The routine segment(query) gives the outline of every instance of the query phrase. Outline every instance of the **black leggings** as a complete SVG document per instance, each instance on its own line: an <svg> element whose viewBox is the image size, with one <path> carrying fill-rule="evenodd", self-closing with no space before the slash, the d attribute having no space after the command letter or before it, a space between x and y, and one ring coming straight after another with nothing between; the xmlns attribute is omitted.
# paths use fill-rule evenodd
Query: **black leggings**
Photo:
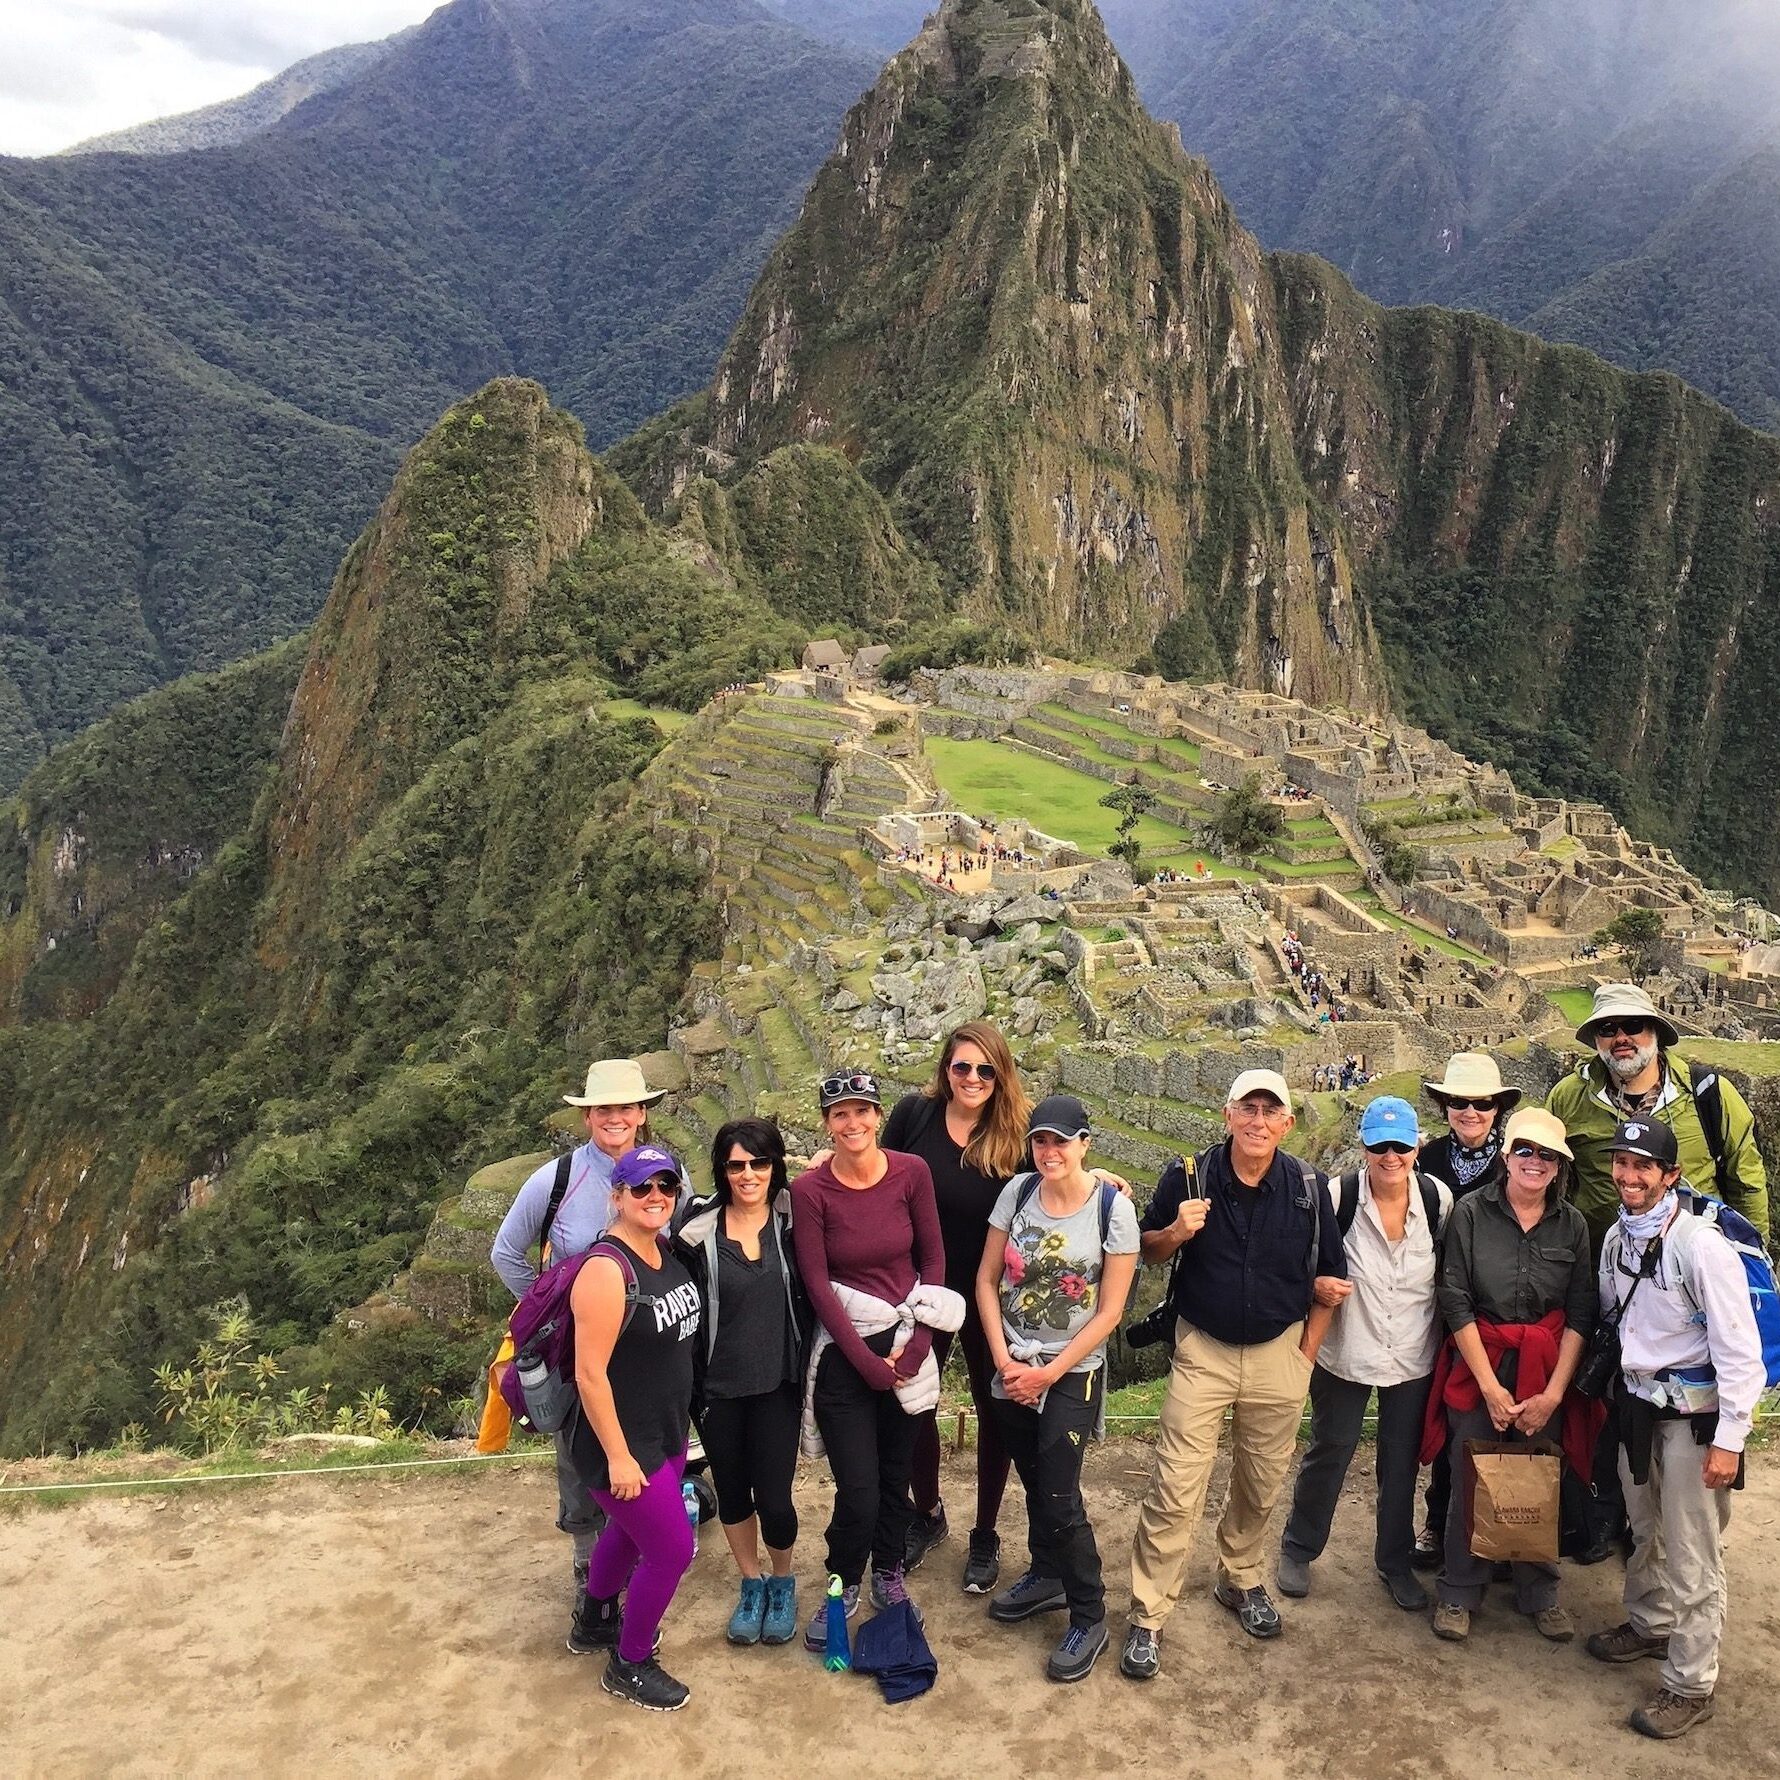
<svg viewBox="0 0 1780 1780"><path fill-rule="evenodd" d="M736 1525L758 1515L762 1540L770 1550L787 1551L796 1543L798 1520L791 1496L798 1454L801 1397L797 1384L786 1381L773 1391L746 1397L708 1400L698 1422L717 1495L719 1518L725 1526Z"/></svg>
<svg viewBox="0 0 1780 1780"><path fill-rule="evenodd" d="M976 1504L973 1531L994 1533L1011 1466L990 1386L994 1368L970 1288L963 1292L968 1310L957 1338L964 1356L972 1399L977 1411ZM913 1504L918 1513L932 1515L940 1500L941 1441L936 1413L929 1413L918 1420L913 1465ZM943 1373L953 1338L948 1332L937 1332L932 1340L935 1360Z"/></svg>
<svg viewBox="0 0 1780 1780"><path fill-rule="evenodd" d="M860 1582L868 1560L875 1569L886 1570L902 1565L912 1508L908 1496L917 1422L903 1408L893 1389L875 1389L859 1376L837 1345L830 1345L822 1351L814 1383L813 1409L835 1481L835 1504L827 1535L827 1569L849 1587ZM887 1358L896 1330L866 1337L866 1347Z"/></svg>

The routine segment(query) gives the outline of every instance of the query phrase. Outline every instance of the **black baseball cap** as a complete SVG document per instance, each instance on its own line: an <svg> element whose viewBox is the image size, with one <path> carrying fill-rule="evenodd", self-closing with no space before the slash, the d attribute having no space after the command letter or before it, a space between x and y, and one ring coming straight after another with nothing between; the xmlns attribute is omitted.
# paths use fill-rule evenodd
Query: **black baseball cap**
<svg viewBox="0 0 1780 1780"><path fill-rule="evenodd" d="M1678 1165L1678 1145L1672 1129L1665 1123L1650 1119L1633 1119L1618 1123L1608 1146L1610 1152L1631 1154L1655 1161L1666 1170Z"/></svg>
<svg viewBox="0 0 1780 1780"><path fill-rule="evenodd" d="M1045 1097L1032 1109L1028 1122L1028 1136L1045 1132L1068 1139L1084 1137L1090 1133L1090 1120L1080 1100L1064 1093Z"/></svg>

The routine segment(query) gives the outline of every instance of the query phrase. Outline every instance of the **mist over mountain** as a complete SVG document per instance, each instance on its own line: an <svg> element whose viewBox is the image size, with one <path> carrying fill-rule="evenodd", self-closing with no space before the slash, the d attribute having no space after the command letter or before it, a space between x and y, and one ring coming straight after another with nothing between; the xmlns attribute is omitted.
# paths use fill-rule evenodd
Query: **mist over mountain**
<svg viewBox="0 0 1780 1780"><path fill-rule="evenodd" d="M875 72L875 57L817 41L737 0L457 0L402 37L371 65L237 145L186 154L95 154L0 162L0 604L0 787L10 787L52 746L124 699L187 671L217 667L310 622L336 563L409 443L456 397L507 370L541 375L603 443L705 380L754 275L833 138L834 122Z"/></svg>

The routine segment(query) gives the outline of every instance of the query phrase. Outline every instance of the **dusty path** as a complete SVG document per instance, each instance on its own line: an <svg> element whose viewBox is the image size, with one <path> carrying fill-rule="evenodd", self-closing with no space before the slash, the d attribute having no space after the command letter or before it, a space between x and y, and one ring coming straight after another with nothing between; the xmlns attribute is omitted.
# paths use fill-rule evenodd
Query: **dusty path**
<svg viewBox="0 0 1780 1780"><path fill-rule="evenodd" d="M563 1650L568 1607L566 1543L555 1532L548 1470L535 1465L382 1480L309 1480L101 1500L0 1516L0 1742L6 1775L502 1776L956 1776L1076 1780L1085 1773L1276 1776L1596 1776L1645 1780L1672 1773L1678 1752L1623 1730L1623 1716L1654 1684L1655 1668L1611 1669L1539 1637L1494 1598L1465 1649L1437 1644L1423 1621L1389 1605L1367 1563L1369 1496L1349 1499L1309 1601L1287 1604L1288 1635L1267 1647L1246 1640L1209 1597L1208 1541L1196 1548L1187 1595L1166 1635L1163 1677L1142 1688L1120 1678L1110 1657L1078 1688L1048 1686L1039 1666L1060 1619L1003 1630L956 1590L962 1534L936 1552L915 1581L942 1672L933 1694L890 1708L864 1677L826 1675L800 1649L731 1651L720 1635L732 1596L731 1566L711 1528L667 1624L667 1656L696 1694L677 1716L644 1715L601 1694L593 1661ZM1777 1773L1770 1692L1780 1656L1780 1462L1768 1454L1736 1506L1731 1563L1732 1626L1717 1716L1685 1743L1688 1763L1744 1777ZM1092 1455L1092 1497L1117 1607L1122 1559L1149 1459L1145 1447L1117 1444ZM1564 1598L1585 1629L1617 1620L1618 1564L1565 1569ZM819 1563L820 1479L805 1468L806 1572ZM1008 1555L1018 1567L1023 1515L1008 1513Z"/></svg>

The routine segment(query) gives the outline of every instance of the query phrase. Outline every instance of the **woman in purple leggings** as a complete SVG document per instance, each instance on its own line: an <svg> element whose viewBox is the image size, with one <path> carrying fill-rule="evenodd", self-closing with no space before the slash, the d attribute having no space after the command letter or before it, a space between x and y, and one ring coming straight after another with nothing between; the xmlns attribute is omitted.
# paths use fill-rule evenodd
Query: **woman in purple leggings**
<svg viewBox="0 0 1780 1780"><path fill-rule="evenodd" d="M577 1380L584 1414L574 1420L575 1464L608 1521L591 1554L586 1591L568 1641L572 1652L610 1651L602 1685L607 1692L651 1710L672 1711L686 1703L690 1690L663 1670L655 1658L661 1620L693 1556L695 1540L681 1499L701 1302L696 1285L664 1240L679 1188L680 1164L664 1149L645 1144L622 1155L612 1170L613 1212L605 1237L592 1246L572 1288Z"/></svg>

